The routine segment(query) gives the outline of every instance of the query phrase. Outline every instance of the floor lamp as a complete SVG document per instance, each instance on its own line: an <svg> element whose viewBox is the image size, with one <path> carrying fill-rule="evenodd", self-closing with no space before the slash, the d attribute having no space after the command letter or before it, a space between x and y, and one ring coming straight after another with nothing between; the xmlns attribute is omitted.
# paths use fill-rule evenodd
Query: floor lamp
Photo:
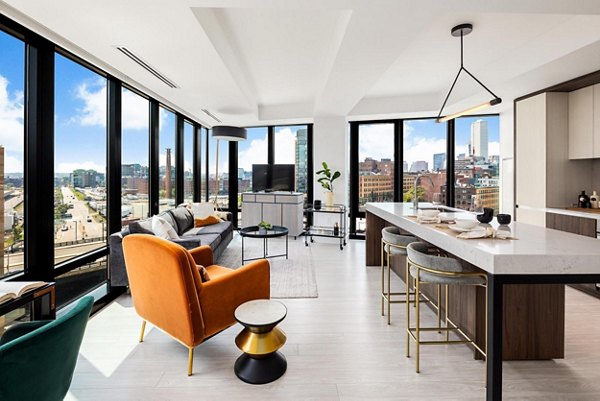
<svg viewBox="0 0 600 401"><path fill-rule="evenodd" d="M247 139L247 132L245 128L236 127L232 126L213 126L212 131L212 138L216 140L216 152L215 185L215 193L214 206L216 211L218 208L218 194L219 190L218 175L219 147L219 140L234 141L239 142Z"/></svg>

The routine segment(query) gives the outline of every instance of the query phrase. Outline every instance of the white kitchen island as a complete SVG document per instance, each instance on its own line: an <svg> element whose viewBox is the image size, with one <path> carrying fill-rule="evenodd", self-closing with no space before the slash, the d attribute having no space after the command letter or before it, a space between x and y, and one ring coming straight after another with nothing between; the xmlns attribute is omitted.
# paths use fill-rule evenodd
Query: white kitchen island
<svg viewBox="0 0 600 401"><path fill-rule="evenodd" d="M561 284L572 283L591 283L600 282L600 242L596 239L517 222L510 223L510 228L516 240L484 239L458 239L452 231L439 229L434 225L420 224L412 217L416 214L410 203L367 203L366 265L379 265L381 228L387 225L393 225L413 234L425 241L440 248L488 273L488 301L487 400L498 400L502 399L502 364L503 348L507 343L503 336L513 336L518 340L509 342L510 346L524 336L528 336L517 353L535 356L513 359L545 359L541 355L548 355L552 358L561 357L561 347L564 343L564 288ZM508 321L522 319L520 324L512 324ZM433 205L420 204L421 208ZM480 307L475 313L481 316ZM464 214L473 219L473 214ZM512 333L521 329L522 333ZM477 297L471 296L474 303Z"/></svg>

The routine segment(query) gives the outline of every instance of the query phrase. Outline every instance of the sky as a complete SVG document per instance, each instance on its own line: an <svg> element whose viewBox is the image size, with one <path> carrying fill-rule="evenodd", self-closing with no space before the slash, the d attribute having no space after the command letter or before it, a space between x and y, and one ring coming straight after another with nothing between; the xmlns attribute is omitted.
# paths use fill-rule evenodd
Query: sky
<svg viewBox="0 0 600 401"><path fill-rule="evenodd" d="M447 123L436 123L434 119L423 119L419 120L404 120L404 160L408 162L409 169L412 162L420 160L428 161L429 169L433 168L433 154L438 153L446 153L446 137ZM375 124L361 125L359 132L359 160L363 161L367 156L379 160L383 158L394 158L394 147L393 124L389 123L385 124ZM470 141L470 131L472 122L481 119L488 121L489 155L499 155L499 118L495 116L477 117L464 117L456 119L455 132L456 141L455 150L456 155L467 152L467 148Z"/></svg>

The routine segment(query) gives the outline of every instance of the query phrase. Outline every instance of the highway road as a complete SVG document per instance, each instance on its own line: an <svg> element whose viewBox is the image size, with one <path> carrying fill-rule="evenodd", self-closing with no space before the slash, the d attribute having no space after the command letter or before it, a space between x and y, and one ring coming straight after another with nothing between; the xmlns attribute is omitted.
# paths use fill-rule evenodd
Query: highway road
<svg viewBox="0 0 600 401"><path fill-rule="evenodd" d="M83 238L99 238L105 236L104 230L107 226L100 222L96 221L97 213L89 209L86 201L81 201L77 199L72 190L68 187L61 187L61 191L64 203L73 205L73 207L67 211L72 214L72 219L66 221L64 225L68 228L64 232L61 227L57 227L57 231L55 237L55 242L65 242L81 240ZM88 216L93 218L91 223L87 221Z"/></svg>

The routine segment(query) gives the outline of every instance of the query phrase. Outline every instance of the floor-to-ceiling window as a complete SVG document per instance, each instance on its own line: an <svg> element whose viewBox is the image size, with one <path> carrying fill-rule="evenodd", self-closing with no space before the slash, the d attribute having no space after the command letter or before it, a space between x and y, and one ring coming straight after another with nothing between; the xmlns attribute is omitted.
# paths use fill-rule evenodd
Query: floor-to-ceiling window
<svg viewBox="0 0 600 401"><path fill-rule="evenodd" d="M159 211L170 209L176 206L176 135L176 115L172 112L162 107L161 106L159 114Z"/></svg>
<svg viewBox="0 0 600 401"><path fill-rule="evenodd" d="M295 164L295 191L307 194L308 184L308 129L307 125L297 125L295 126L278 126L274 127L274 144L275 164Z"/></svg>
<svg viewBox="0 0 600 401"><path fill-rule="evenodd" d="M194 150L194 127L190 122L186 121L184 123L183 141L184 149L184 168L183 175L184 193L183 198L184 202L189 202L193 201L194 191L194 172L193 168Z"/></svg>
<svg viewBox="0 0 600 401"><path fill-rule="evenodd" d="M366 202L388 202L394 200L395 145L395 127L393 121L384 123L374 123L360 124L358 128L358 180L357 184L358 194L358 215L355 220L356 231L361 233L365 231L364 206Z"/></svg>
<svg viewBox="0 0 600 401"><path fill-rule="evenodd" d="M217 195L217 206L223 210L228 210L229 206L228 194L229 192L229 141L221 140L218 141L212 138L212 131L209 129L209 199L212 203ZM218 171L216 170L217 166L217 154L218 156ZM217 144L218 146L218 155L217 152Z"/></svg>
<svg viewBox="0 0 600 401"><path fill-rule="evenodd" d="M19 39L0 31L0 187L3 191L4 197L0 205L0 219L4 230L0 271L0 277L24 270L24 224L25 220L24 207L25 197L24 186L24 101L25 85L24 81L25 71L25 44Z"/></svg>
<svg viewBox="0 0 600 401"><path fill-rule="evenodd" d="M60 263L79 255L106 245L106 160L107 82L105 78L64 56L57 53L55 57L55 103L54 176L55 194L54 198L55 214L55 263Z"/></svg>
<svg viewBox="0 0 600 401"><path fill-rule="evenodd" d="M495 215L499 210L500 188L499 182L500 170L499 117L495 115L491 116L463 117L455 120L455 158L454 163L455 207L472 211L482 211L484 207L493 209Z"/></svg>
<svg viewBox="0 0 600 401"><path fill-rule="evenodd" d="M441 192L446 183L447 123L438 123L433 119L403 120L403 164L402 168L403 174L402 184L403 192L403 201L413 201L415 190L415 180L420 173L421 177L416 189L418 200L428 202L445 203Z"/></svg>
<svg viewBox="0 0 600 401"><path fill-rule="evenodd" d="M54 260L57 265L78 256L106 246L107 242L106 144L107 136L107 78L56 52L55 60L54 179L54 233L55 239ZM96 287L105 284L107 277L106 256L93 261L73 269L56 277L57 289L57 304L63 305Z"/></svg>
<svg viewBox="0 0 600 401"><path fill-rule="evenodd" d="M243 217L241 213L241 193L253 190L252 173L252 166L255 164L268 164L268 127L253 127L247 129L247 140L238 142L238 170L237 174L238 186L238 225L243 227Z"/></svg>
<svg viewBox="0 0 600 401"><path fill-rule="evenodd" d="M122 149L121 208L122 224L126 225L130 222L148 217L149 211L149 101L145 98L126 88L122 88Z"/></svg>
<svg viewBox="0 0 600 401"><path fill-rule="evenodd" d="M201 181L200 188L200 201L207 201L207 193L208 176L207 178L208 164L207 144L208 140L208 131L205 127L201 127L200 131L200 135L198 139L200 144L199 148L200 152L200 177Z"/></svg>

